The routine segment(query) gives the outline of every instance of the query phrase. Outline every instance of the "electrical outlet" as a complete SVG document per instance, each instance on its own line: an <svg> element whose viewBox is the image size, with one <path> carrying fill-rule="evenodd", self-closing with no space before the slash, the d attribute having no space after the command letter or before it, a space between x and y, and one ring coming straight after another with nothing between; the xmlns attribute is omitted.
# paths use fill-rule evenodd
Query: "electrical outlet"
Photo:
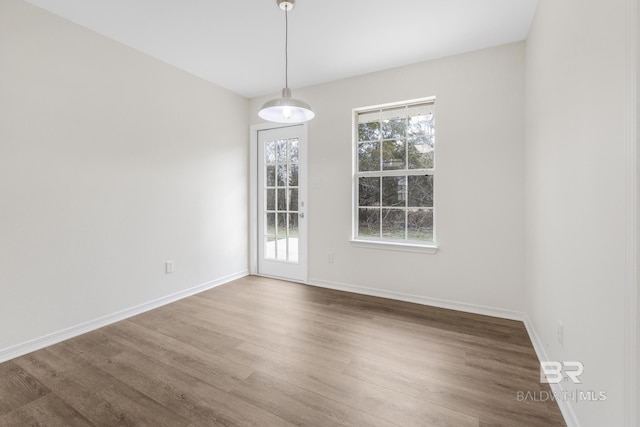
<svg viewBox="0 0 640 427"><path fill-rule="evenodd" d="M557 339L560 346L563 346L564 342L564 326L563 322L559 320L557 324Z"/></svg>
<svg viewBox="0 0 640 427"><path fill-rule="evenodd" d="M170 260L172 261L166 261L165 266L165 274L172 274L174 271L174 261Z"/></svg>
<svg viewBox="0 0 640 427"><path fill-rule="evenodd" d="M328 264L329 263L334 263L334 253L332 252L328 252L327 257Z"/></svg>

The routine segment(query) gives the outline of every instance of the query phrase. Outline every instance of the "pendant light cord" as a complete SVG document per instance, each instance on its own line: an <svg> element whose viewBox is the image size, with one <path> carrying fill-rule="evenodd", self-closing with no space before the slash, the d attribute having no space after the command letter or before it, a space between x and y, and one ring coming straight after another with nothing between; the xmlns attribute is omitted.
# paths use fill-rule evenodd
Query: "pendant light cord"
<svg viewBox="0 0 640 427"><path fill-rule="evenodd" d="M285 88L288 88L288 11L289 7L286 7L285 10Z"/></svg>

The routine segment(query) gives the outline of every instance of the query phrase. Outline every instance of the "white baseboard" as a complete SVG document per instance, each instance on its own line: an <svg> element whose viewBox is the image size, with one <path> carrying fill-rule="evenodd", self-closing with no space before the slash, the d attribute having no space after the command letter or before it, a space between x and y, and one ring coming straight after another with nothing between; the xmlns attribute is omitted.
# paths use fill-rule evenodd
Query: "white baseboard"
<svg viewBox="0 0 640 427"><path fill-rule="evenodd" d="M7 361L12 359L77 336L125 319L148 311L182 299L246 276L249 274L247 269L209 282L204 283L188 289L178 292L105 316L59 331L4 349L0 349L0 363Z"/></svg>
<svg viewBox="0 0 640 427"><path fill-rule="evenodd" d="M338 290L372 296L380 297L426 305L507 319L521 321L523 322L530 337L537 356L539 360L544 361L549 360L542 343L529 318L525 313L484 306L412 295L377 289L358 286L315 279L309 279L308 284L314 286ZM581 427L579 423L570 401L557 400L557 402L566 423L568 427ZM565 394L561 384L550 384L553 392L560 396Z"/></svg>
<svg viewBox="0 0 640 427"><path fill-rule="evenodd" d="M548 361L550 360L544 348L544 346L537 333L529 317L525 314L524 323L537 356L540 361ZM572 403L570 400L564 400L560 399L556 401L567 425L567 427L580 427L580 424L574 411ZM563 389L562 384L550 384L553 393L557 396L563 396L567 392Z"/></svg>
<svg viewBox="0 0 640 427"><path fill-rule="evenodd" d="M308 284L314 286L349 292L371 296L379 297L425 305L477 314L519 321L524 321L525 316L524 313L496 308L446 300L432 298L384 290L322 280L316 279L309 279Z"/></svg>

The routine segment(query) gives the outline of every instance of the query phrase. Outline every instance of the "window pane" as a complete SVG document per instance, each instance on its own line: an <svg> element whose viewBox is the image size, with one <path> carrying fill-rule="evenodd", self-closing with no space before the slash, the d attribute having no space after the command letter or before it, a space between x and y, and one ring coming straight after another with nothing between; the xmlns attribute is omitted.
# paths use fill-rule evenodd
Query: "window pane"
<svg viewBox="0 0 640 427"><path fill-rule="evenodd" d="M423 136L427 134L428 121L426 116L415 116L409 118L408 132L408 136Z"/></svg>
<svg viewBox="0 0 640 427"><path fill-rule="evenodd" d="M408 207L433 207L433 175L421 176L408 176Z"/></svg>
<svg viewBox="0 0 640 427"><path fill-rule="evenodd" d="M276 189L267 189L266 192L266 209L271 211L275 210L275 204L276 206L275 198L276 194L275 193Z"/></svg>
<svg viewBox="0 0 640 427"><path fill-rule="evenodd" d="M390 141L383 141L383 170L396 170L405 168L405 140L394 140Z"/></svg>
<svg viewBox="0 0 640 427"><path fill-rule="evenodd" d="M380 237L380 209L366 209L360 208L358 214L358 235L362 237Z"/></svg>
<svg viewBox="0 0 640 427"><path fill-rule="evenodd" d="M400 206L404 207L406 204L407 178L405 175L400 177L382 177L382 206L388 207L395 206Z"/></svg>
<svg viewBox="0 0 640 427"><path fill-rule="evenodd" d="M407 114L409 117L418 116L426 116L433 115L435 103L425 103L423 104L419 104L411 105L407 107Z"/></svg>
<svg viewBox="0 0 640 427"><path fill-rule="evenodd" d="M358 115L358 141L374 141L380 139L380 114L378 110L374 112L364 113Z"/></svg>
<svg viewBox="0 0 640 427"><path fill-rule="evenodd" d="M288 211L298 211L298 189L296 188L290 188L288 191L289 193Z"/></svg>
<svg viewBox="0 0 640 427"><path fill-rule="evenodd" d="M382 122L382 139L399 138L404 138L406 134L407 120L407 115L405 106L400 108L398 108L387 110L383 110L381 114Z"/></svg>
<svg viewBox="0 0 640 427"><path fill-rule="evenodd" d="M433 242L434 193L435 151L435 105L430 99L419 103L412 102L408 105L396 104L357 114L357 162L356 181L358 196L354 203L357 210L357 237L396 241Z"/></svg>
<svg viewBox="0 0 640 427"><path fill-rule="evenodd" d="M358 146L358 171L380 171L380 142L370 142L368 143L360 143Z"/></svg>
<svg viewBox="0 0 640 427"><path fill-rule="evenodd" d="M407 227L408 235L408 239L422 241L433 241L433 209L410 209L408 212L408 222Z"/></svg>
<svg viewBox="0 0 640 427"><path fill-rule="evenodd" d="M434 104L430 103L431 104L421 104L408 107L409 124L408 127L408 135L433 135L434 121Z"/></svg>
<svg viewBox="0 0 640 427"><path fill-rule="evenodd" d="M359 206L380 206L380 177L360 177L359 180Z"/></svg>
<svg viewBox="0 0 640 427"><path fill-rule="evenodd" d="M413 137L408 139L408 155L409 169L429 169L434 167L434 150L433 137Z"/></svg>
<svg viewBox="0 0 640 427"><path fill-rule="evenodd" d="M286 209L286 189L278 189L277 192L277 210L280 211L285 211Z"/></svg>
<svg viewBox="0 0 640 427"><path fill-rule="evenodd" d="M382 237L389 239L405 239L405 211L402 209L382 209Z"/></svg>
<svg viewBox="0 0 640 427"><path fill-rule="evenodd" d="M276 185L276 166L274 165L267 165L266 168L266 185L270 187L272 187Z"/></svg>

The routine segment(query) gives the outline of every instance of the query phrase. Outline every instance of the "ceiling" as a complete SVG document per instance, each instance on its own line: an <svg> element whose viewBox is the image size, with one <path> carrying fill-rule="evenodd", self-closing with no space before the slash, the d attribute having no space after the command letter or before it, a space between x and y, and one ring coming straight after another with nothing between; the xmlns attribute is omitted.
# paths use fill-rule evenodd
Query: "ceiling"
<svg viewBox="0 0 640 427"><path fill-rule="evenodd" d="M295 8L289 14L289 85L292 89L522 40L527 36L539 0L346 0L297 0ZM275 0L26 0L31 3L85 27L248 98L279 92L284 85L284 12L277 7Z"/></svg>

